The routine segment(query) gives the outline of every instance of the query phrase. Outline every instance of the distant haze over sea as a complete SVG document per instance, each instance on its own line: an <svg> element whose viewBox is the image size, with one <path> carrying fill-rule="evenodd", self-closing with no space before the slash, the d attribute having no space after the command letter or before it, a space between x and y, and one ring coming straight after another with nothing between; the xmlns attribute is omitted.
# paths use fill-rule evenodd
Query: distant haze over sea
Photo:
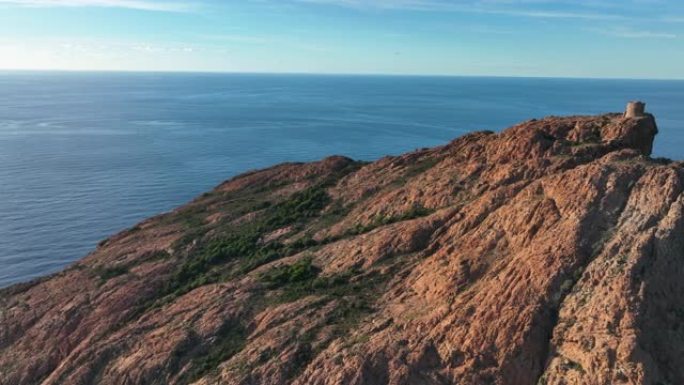
<svg viewBox="0 0 684 385"><path fill-rule="evenodd" d="M367 160L444 143L473 130L500 130L521 121L551 115L592 114L621 111L630 99L647 101L647 110L655 114L661 131L656 140L654 156L684 159L684 81L360 76L26 72L0 72L0 287L56 271L89 253L100 240L154 214L167 211L239 173L285 161L309 161L336 154Z"/></svg>

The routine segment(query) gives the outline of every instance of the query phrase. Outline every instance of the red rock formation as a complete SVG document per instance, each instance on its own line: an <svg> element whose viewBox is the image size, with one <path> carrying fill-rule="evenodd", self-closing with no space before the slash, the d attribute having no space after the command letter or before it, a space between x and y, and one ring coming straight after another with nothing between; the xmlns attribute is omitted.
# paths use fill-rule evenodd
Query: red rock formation
<svg viewBox="0 0 684 385"><path fill-rule="evenodd" d="M682 164L649 159L656 128L653 116L629 118L613 114L594 117L549 118L527 122L498 133L472 133L443 146L362 164L339 156L308 164L287 164L239 176L174 212L153 218L102 243L92 254L61 273L27 284L10 287L0 293L0 384L395 384L684 384L684 236L684 172Z"/></svg>

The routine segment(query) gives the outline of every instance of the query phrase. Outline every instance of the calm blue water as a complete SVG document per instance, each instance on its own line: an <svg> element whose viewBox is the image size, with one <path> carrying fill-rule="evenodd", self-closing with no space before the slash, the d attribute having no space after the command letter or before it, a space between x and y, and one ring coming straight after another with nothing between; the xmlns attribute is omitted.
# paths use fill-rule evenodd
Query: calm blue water
<svg viewBox="0 0 684 385"><path fill-rule="evenodd" d="M659 81L482 78L377 77L186 74L61 73L4 73L0 73L0 286L53 272L86 255L100 240L151 215L172 209L238 173L284 161L310 161L335 153L368 160L421 147L441 144L472 130L504 128L522 120L549 115L590 114L622 110L627 100L643 99L657 116L661 132L655 149L656 155L684 159L684 82Z"/></svg>

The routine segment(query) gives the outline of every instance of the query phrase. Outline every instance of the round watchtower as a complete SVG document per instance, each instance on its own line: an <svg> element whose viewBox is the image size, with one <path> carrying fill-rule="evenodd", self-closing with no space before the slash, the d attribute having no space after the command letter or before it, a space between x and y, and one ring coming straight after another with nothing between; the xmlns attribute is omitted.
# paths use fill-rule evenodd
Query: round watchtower
<svg viewBox="0 0 684 385"><path fill-rule="evenodd" d="M632 118L641 117L645 115L645 103L644 103L640 101L632 101L627 104L627 105L624 117L628 118Z"/></svg>

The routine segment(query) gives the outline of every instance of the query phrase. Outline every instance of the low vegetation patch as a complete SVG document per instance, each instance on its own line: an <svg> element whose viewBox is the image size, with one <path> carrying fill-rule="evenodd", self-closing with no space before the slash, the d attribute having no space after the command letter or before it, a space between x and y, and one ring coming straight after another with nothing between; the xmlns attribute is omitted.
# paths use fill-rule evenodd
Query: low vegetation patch
<svg viewBox="0 0 684 385"><path fill-rule="evenodd" d="M321 276L319 268L313 265L311 257L306 257L290 265L278 266L260 275L260 279L264 283L267 290L277 291L271 302L276 304L296 301L311 294L320 298L310 306L317 307L323 307L334 301L334 308L327 313L324 322L296 338L297 348L296 359L291 364L288 378L294 378L333 340L347 336L362 320L373 312L377 293L379 289L386 281L389 275L382 275L375 273L368 273L364 274L357 270L351 269L342 273L330 276ZM316 335L325 328L329 330L325 340L316 341Z"/></svg>
<svg viewBox="0 0 684 385"><path fill-rule="evenodd" d="M279 201L271 202L274 190L258 191L213 192L204 196L197 201L198 206L183 212L172 213L165 221L185 224L185 235L172 246L174 257L182 256L180 263L155 296L139 304L125 322L139 317L153 308L159 307L196 288L214 282L239 277L262 265L300 252L319 245L326 241L317 241L306 235L287 245L277 241L263 242L263 236L287 226L292 226L294 234L315 219L321 217L323 211L333 202L327 193L327 188L348 173L357 169L362 163L355 163L319 183ZM277 302L291 301L313 292L324 295L327 301L354 290L348 276L320 277L320 269L312 264L311 258L304 258L296 263L272 269L260 276L267 291L276 291ZM243 348L248 334L243 325L233 323L223 328L212 345L204 352L192 354L191 371L183 375L183 379L191 382L202 377L222 363L228 360ZM273 302L259 300L258 292L253 307L244 317L248 320L251 313L258 312L261 307ZM213 221L197 220L217 211L224 214ZM337 209L324 215L340 216Z"/></svg>
<svg viewBox="0 0 684 385"><path fill-rule="evenodd" d="M107 281L114 278L128 273L129 269L124 266L106 267L98 266L93 269L96 275L103 281Z"/></svg>
<svg viewBox="0 0 684 385"><path fill-rule="evenodd" d="M319 244L312 239L305 237L289 245L284 245L278 242L261 243L261 239L263 235L282 227L292 225L297 226L318 215L331 202L323 184L319 184L294 194L283 202L265 205L261 202L253 202L251 207L260 209L257 218L239 227L229 226L226 233L207 241L201 242L193 247L187 259L176 271L168 282L164 291L165 295L179 296L195 288L219 279L221 275L211 273L218 268L231 271L230 276L244 274L262 265L286 256L291 255ZM193 233L181 241L180 247L194 244L200 235ZM231 261L238 264L226 267Z"/></svg>
<svg viewBox="0 0 684 385"><path fill-rule="evenodd" d="M222 363L228 360L236 354L240 352L245 346L248 335L246 328L238 322L229 322L222 326L217 335L214 344L209 347L207 351L197 356L193 359L191 368L185 377L189 380L187 383L192 383L218 367Z"/></svg>
<svg viewBox="0 0 684 385"><path fill-rule="evenodd" d="M380 227L391 224L427 216L433 213L435 211L424 207L420 204L416 204L409 210L401 214L393 216L377 216L371 223L364 225L358 224L352 229L347 232L351 235L356 235L369 232Z"/></svg>
<svg viewBox="0 0 684 385"><path fill-rule="evenodd" d="M339 286L343 286L348 284L349 276L345 274L332 277L319 277L320 269L312 264L312 258L306 257L291 265L279 266L264 273L260 276L261 281L265 283L267 288L273 290L278 289L281 291L275 302L280 303L291 302L309 295L326 295L333 289Z"/></svg>
<svg viewBox="0 0 684 385"><path fill-rule="evenodd" d="M278 302L290 302L308 295L316 295L329 298L340 298L348 296L355 296L364 295L374 287L381 283L381 276L376 274L367 274L361 278L361 272L355 269L351 269L341 273L329 276L320 276L321 269L314 265L311 257L305 257L292 264L275 267L261 274L259 278L269 290L280 290L281 294L278 298Z"/></svg>
<svg viewBox="0 0 684 385"><path fill-rule="evenodd" d="M270 288L277 288L293 284L310 281L316 278L320 270L312 264L312 259L309 257L301 259L292 265L285 265L276 267L261 275L261 280L266 283L267 283Z"/></svg>
<svg viewBox="0 0 684 385"><path fill-rule="evenodd" d="M177 296L185 293L196 287L209 283L206 273L210 270L212 266L226 262L232 259L253 254L257 248L258 234L254 232L247 231L242 233L232 234L224 238L214 240L203 246L197 254L187 260L174 274L168 283L166 291Z"/></svg>
<svg viewBox="0 0 684 385"><path fill-rule="evenodd" d="M268 218L265 222L266 228L276 228L295 223L318 215L322 209L326 207L330 202L330 198L326 192L324 187L319 185L294 194L291 198L274 206L268 213Z"/></svg>

